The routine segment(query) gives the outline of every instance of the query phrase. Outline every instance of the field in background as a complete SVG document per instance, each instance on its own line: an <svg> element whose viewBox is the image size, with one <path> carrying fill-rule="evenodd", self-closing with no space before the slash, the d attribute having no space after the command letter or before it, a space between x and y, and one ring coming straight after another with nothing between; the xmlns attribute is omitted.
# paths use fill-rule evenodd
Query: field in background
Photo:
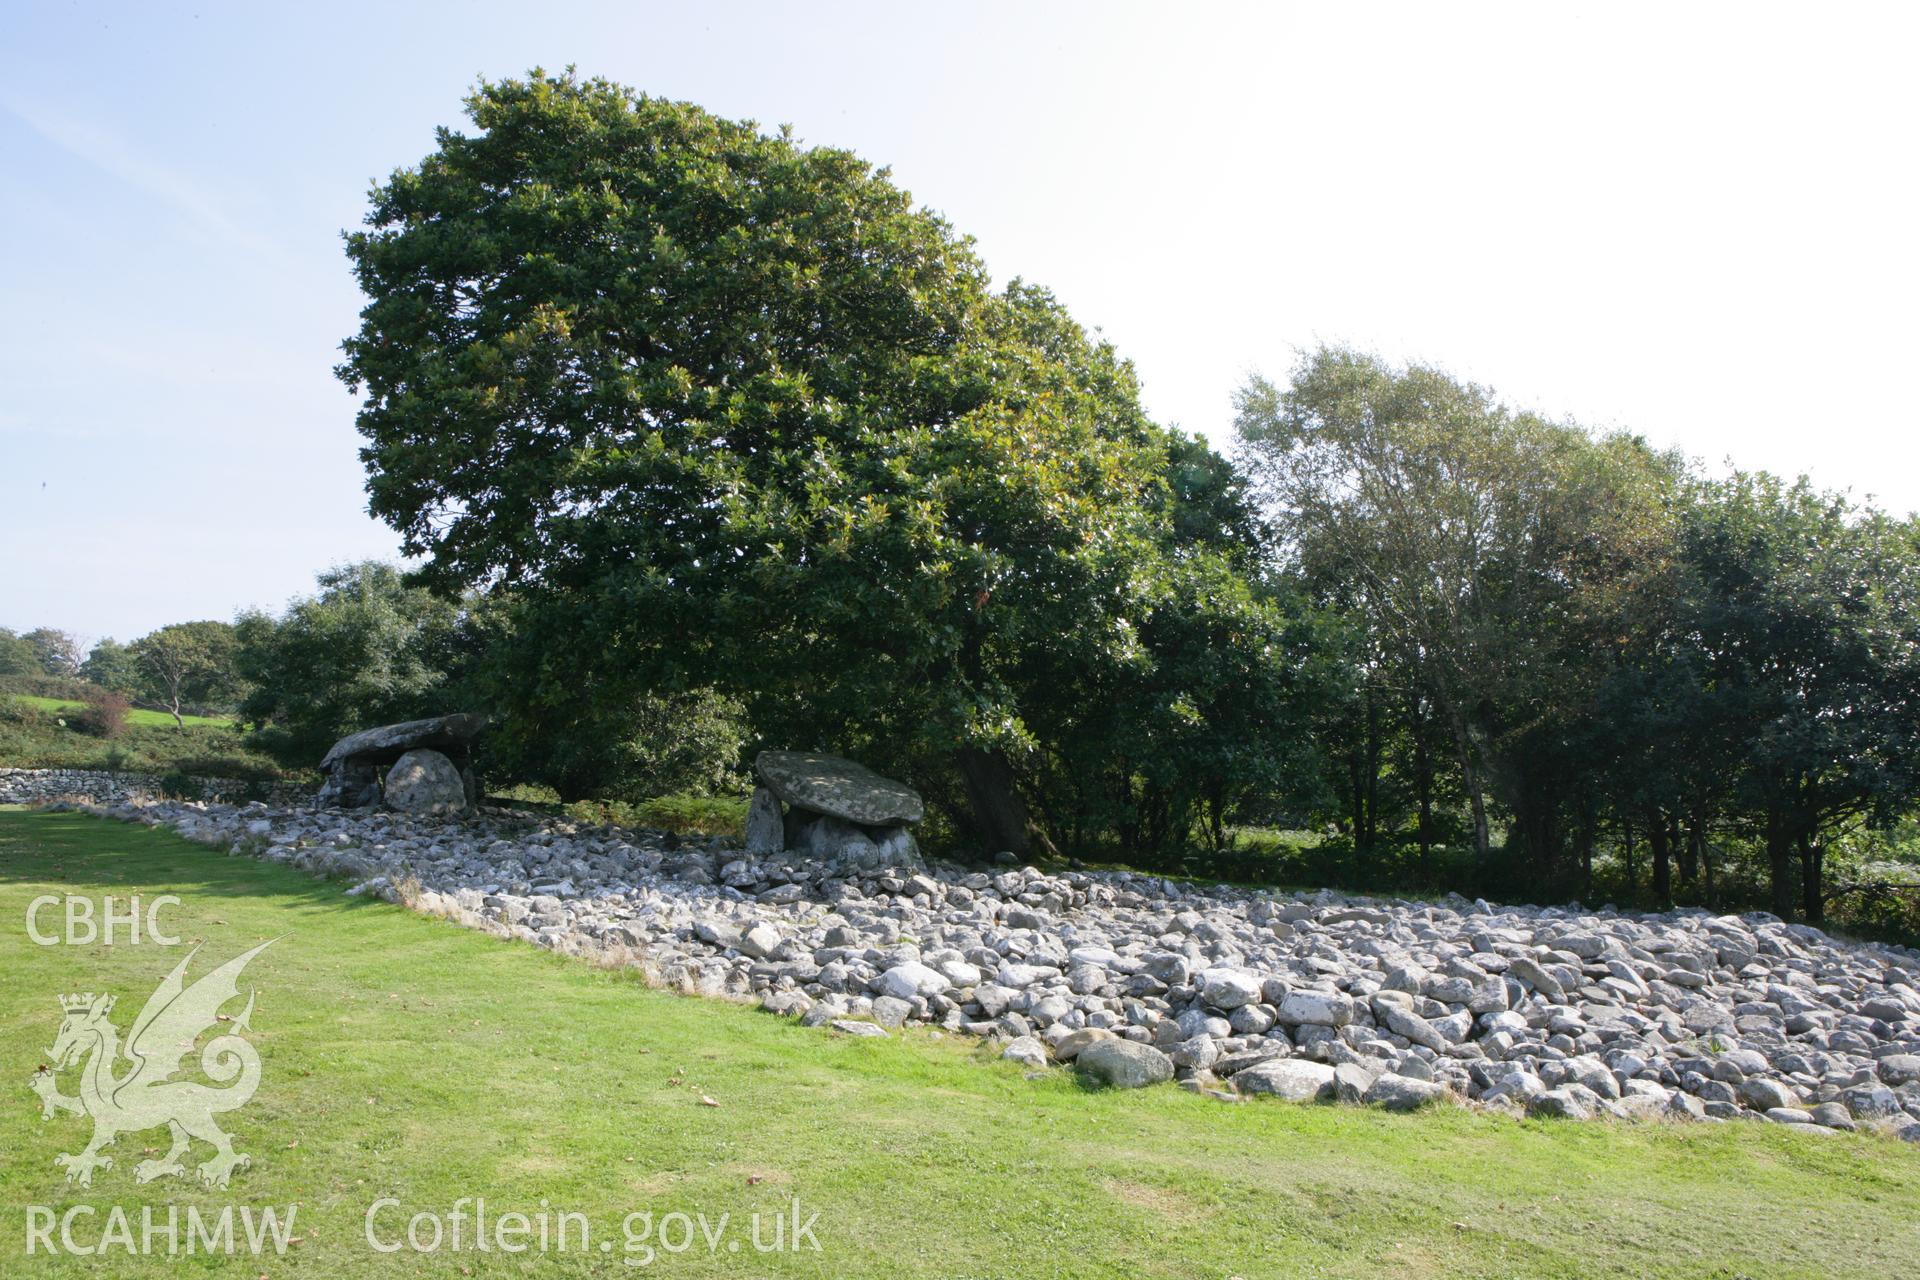
<svg viewBox="0 0 1920 1280"><path fill-rule="evenodd" d="M186 728L177 728L168 714L139 709L130 711L125 729L114 739L99 738L62 724L63 711L77 709L81 704L70 700L0 691L0 767L43 769L56 768L186 774L248 780L265 780L297 776L248 744L241 730L230 721L188 716Z"/></svg>
<svg viewBox="0 0 1920 1280"><path fill-rule="evenodd" d="M86 704L78 700L32 695L13 695L22 703L57 716L84 709ZM139 726L175 728L179 727L170 713L150 709L134 707L127 712L127 724ZM189 715L182 715L182 723L188 727L206 727L235 728L237 723L230 718Z"/></svg>
<svg viewBox="0 0 1920 1280"><path fill-rule="evenodd" d="M1268 1103L1221 1104L1168 1087L1130 1093L1086 1091L1065 1071L1032 1081L970 1040L918 1033L881 1040L836 1038L744 1007L672 996L615 973L361 899L282 867L219 854L161 832L74 815L0 812L0 1077L13 1082L0 1125L0 1252L8 1277L98 1276L103 1259L22 1257L24 1206L145 1205L300 1204L289 1257L222 1261L197 1273L315 1277L492 1275L529 1266L496 1254L376 1255L363 1241L366 1207L383 1196L443 1216L459 1197L485 1195L491 1212L577 1209L616 1252L549 1256L539 1269L562 1275L623 1275L620 1221L631 1212L725 1215L741 1241L751 1214L818 1213L819 1254L707 1253L704 1242L654 1263L670 1275L1109 1276L1888 1276L1920 1274L1920 1151L1876 1135L1813 1137L1762 1124L1630 1125L1513 1120L1453 1110L1401 1117L1362 1109ZM205 941L194 974L268 938L280 938L247 972L264 1071L259 1095L227 1123L253 1162L224 1194L169 1180L136 1187L129 1171L160 1134L128 1135L90 1191L68 1188L51 1161L85 1141L86 1123L70 1116L43 1124L25 1083L61 1021L57 995L87 990L117 993L121 1028L184 950L149 946L35 947L21 929L27 902L39 894L171 894L184 900L165 920L188 944ZM178 1275L179 1262L113 1257L106 1271L126 1277Z"/></svg>

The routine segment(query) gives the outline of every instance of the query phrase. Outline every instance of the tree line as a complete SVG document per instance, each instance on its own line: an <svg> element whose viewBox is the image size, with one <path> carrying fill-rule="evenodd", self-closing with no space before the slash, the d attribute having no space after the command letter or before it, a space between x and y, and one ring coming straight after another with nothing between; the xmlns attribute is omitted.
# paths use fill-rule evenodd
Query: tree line
<svg viewBox="0 0 1920 1280"><path fill-rule="evenodd" d="M235 702L265 745L304 762L349 728L461 706L490 711L493 774L581 797L729 787L759 745L832 749L908 778L926 794L956 846L1256 877L1263 831L1303 831L1318 875L1545 898L1608 888L1650 900L1737 901L1752 882L1778 915L1824 916L1832 850L1866 832L1896 832L1916 806L1916 524L1764 473L1716 477L1642 439L1527 413L1445 372L1333 347L1304 355L1285 380L1241 387L1230 451L1151 420L1129 363L1041 287L994 283L968 240L860 158L593 79L537 73L476 88L467 131L443 130L431 155L380 184L347 252L367 301L338 373L358 395L372 512L396 528L413 567L344 566L281 616L245 615L232 627Z"/></svg>
<svg viewBox="0 0 1920 1280"><path fill-rule="evenodd" d="M1915 803L1920 741L1920 526L1809 486L1746 472L1718 480L1629 434L1596 434L1508 409L1487 392L1426 368L1396 369L1359 352L1319 351L1284 389L1256 380L1239 396L1239 449L1270 516L1273 565L1358 629L1350 700L1323 737L1361 857L1412 807L1412 834L1424 857L1434 840L1433 797L1457 795L1476 854L1492 856L1496 821L1504 831L1501 853L1524 883L1588 886L1603 846L1633 875L1640 859L1653 899L1713 898L1717 856L1731 840L1763 849L1769 902L1776 914L1824 917L1828 844L1862 825L1891 828Z"/></svg>
<svg viewBox="0 0 1920 1280"><path fill-rule="evenodd" d="M119 700L121 714L129 701L138 700L172 715L178 728L189 714L229 712L238 698L239 686L235 676L236 630L231 623L209 620L165 625L126 645L106 636L87 648L73 632L42 626L22 634L0 627L0 679L16 687L43 687L53 694L98 692Z"/></svg>

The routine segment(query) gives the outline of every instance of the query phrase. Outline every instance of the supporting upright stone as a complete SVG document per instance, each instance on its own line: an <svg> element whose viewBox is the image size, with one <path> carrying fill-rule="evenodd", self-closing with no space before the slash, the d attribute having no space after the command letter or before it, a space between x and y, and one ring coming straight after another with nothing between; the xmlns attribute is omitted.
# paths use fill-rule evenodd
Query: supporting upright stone
<svg viewBox="0 0 1920 1280"><path fill-rule="evenodd" d="M745 830L745 853L756 857L778 854L785 851L784 824L780 802L773 792L763 786L755 789L750 803Z"/></svg>
<svg viewBox="0 0 1920 1280"><path fill-rule="evenodd" d="M417 748L404 753L385 776L384 797L387 806L399 812L417 816L441 816L461 813L469 807L460 771L445 754L428 748Z"/></svg>

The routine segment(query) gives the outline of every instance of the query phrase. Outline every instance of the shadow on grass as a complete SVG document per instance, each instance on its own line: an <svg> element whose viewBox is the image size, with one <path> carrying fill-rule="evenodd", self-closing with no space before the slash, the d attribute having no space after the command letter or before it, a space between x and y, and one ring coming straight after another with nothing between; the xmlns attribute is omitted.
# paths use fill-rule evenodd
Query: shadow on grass
<svg viewBox="0 0 1920 1280"><path fill-rule="evenodd" d="M110 890L122 883L161 884L180 893L241 898L269 895L309 908L347 914L385 903L375 898L345 895L349 882L343 877L317 875L212 846L186 845L171 832L78 812L49 812L19 807L0 807L0 883L50 883L78 889ZM120 847L104 853L97 847L104 836ZM32 829L5 819L32 817Z"/></svg>

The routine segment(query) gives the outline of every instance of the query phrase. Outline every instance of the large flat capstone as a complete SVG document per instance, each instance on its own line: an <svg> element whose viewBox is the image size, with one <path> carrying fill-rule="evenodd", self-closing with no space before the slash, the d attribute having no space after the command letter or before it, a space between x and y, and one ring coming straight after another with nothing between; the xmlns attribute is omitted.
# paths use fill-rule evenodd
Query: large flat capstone
<svg viewBox="0 0 1920 1280"><path fill-rule="evenodd" d="M764 751L754 760L758 781L789 807L840 818L864 826L886 826L917 823L924 817L924 804L918 793L903 784L883 776L854 761L826 754L788 751Z"/></svg>
<svg viewBox="0 0 1920 1280"><path fill-rule="evenodd" d="M446 753L450 748L463 754L467 745L486 724L486 716L474 713L454 713L372 728L349 735L336 742L321 761L321 770L331 769L335 764L358 757L381 757L380 763L390 763L409 750L417 748L430 748Z"/></svg>

